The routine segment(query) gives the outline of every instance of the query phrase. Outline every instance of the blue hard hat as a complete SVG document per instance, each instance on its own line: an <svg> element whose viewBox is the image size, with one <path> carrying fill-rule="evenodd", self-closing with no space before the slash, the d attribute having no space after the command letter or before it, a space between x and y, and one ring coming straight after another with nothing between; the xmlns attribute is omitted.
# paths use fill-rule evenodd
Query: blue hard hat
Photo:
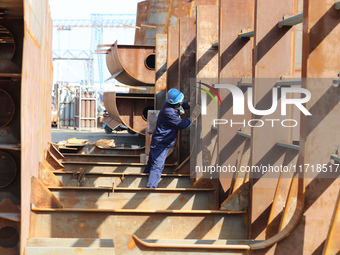
<svg viewBox="0 0 340 255"><path fill-rule="evenodd" d="M168 91L167 96L166 98L168 103L171 104L176 104L182 102L184 98L184 94L182 93L177 89L173 88Z"/></svg>

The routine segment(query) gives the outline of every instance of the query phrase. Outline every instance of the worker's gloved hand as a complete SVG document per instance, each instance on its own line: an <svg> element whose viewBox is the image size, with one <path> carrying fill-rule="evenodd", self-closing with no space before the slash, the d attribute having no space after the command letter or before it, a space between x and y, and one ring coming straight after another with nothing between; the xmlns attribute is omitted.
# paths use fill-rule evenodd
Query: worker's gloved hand
<svg viewBox="0 0 340 255"><path fill-rule="evenodd" d="M192 122L193 121L195 121L201 113L201 106L197 104L194 109L191 115Z"/></svg>

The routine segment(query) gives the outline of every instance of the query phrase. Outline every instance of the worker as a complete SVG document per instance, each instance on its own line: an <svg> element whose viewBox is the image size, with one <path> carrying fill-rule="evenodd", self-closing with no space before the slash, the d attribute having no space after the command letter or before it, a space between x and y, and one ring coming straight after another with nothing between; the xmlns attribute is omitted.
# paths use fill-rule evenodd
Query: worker
<svg viewBox="0 0 340 255"><path fill-rule="evenodd" d="M200 106L196 105L190 118L183 120L181 119L180 115L184 114L186 109L190 109L190 102L187 101L183 103L184 95L177 89L170 89L167 94L166 101L163 105L158 115L156 127L151 140L149 157L147 165L143 172L149 174L147 185L148 188L157 188L169 149L175 146L178 130L185 129L189 127L197 118L201 111Z"/></svg>

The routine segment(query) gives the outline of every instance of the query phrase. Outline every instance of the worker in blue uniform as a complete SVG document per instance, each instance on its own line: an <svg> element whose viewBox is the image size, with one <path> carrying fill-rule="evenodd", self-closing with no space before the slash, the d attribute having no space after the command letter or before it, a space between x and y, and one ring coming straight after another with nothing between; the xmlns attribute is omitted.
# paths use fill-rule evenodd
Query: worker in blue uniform
<svg viewBox="0 0 340 255"><path fill-rule="evenodd" d="M175 146L178 130L188 128L198 117L201 111L200 106L196 105L192 114L191 117L184 120L181 119L180 115L184 114L186 109L190 109L190 103L187 101L183 103L184 95L177 89L170 89L167 94L166 101L163 105L159 113L155 130L152 137L148 162L146 168L144 169L144 173L149 173L147 185L148 188L157 188L169 149Z"/></svg>

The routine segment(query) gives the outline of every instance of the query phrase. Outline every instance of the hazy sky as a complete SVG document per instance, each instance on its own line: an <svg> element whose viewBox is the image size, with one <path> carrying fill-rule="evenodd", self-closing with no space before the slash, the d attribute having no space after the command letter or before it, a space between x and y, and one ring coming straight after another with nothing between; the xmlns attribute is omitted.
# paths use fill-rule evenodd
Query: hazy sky
<svg viewBox="0 0 340 255"><path fill-rule="evenodd" d="M137 4L141 0L55 0L49 0L52 19L90 19L92 13L97 14L136 14L137 8ZM53 42L52 47L54 51L60 50L61 51L71 50L73 51L90 50L91 44L91 28L72 28L71 31L58 31L56 27L53 30ZM58 61L54 61L54 82L59 81L65 81L74 83L78 83L82 80L86 80L86 62L77 60L60 60ZM135 29L131 28L104 28L103 33L103 44L113 44L117 39L120 44L134 44L134 39ZM99 82L99 73L97 55L94 55L94 72L95 82ZM101 59L103 64L103 79L105 80L111 76L106 68L105 55L101 55ZM110 88L110 86L104 86Z"/></svg>
<svg viewBox="0 0 340 255"><path fill-rule="evenodd" d="M137 10L137 4L141 0L50 0L50 6L52 17L52 19L89 19L91 13L95 13L106 14L110 13L113 14L135 14Z"/></svg>

